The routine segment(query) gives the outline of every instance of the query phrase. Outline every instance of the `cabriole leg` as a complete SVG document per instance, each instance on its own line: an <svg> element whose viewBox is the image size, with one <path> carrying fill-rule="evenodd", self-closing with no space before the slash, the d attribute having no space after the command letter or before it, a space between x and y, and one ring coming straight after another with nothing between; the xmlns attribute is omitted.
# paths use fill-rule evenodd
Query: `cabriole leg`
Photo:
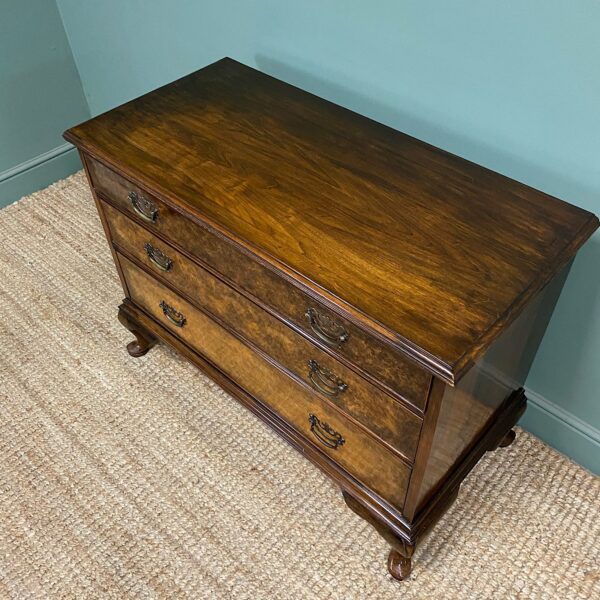
<svg viewBox="0 0 600 600"><path fill-rule="evenodd" d="M388 562L387 564L389 573L397 580L401 581L405 579L410 575L412 568L412 563L411 559L403 555L392 547L388 556Z"/></svg>
<svg viewBox="0 0 600 600"><path fill-rule="evenodd" d="M127 352L133 357L140 357L144 355L157 343L157 339L145 329L137 323L127 314L120 308L118 314L118 318L122 325L132 333L136 339L127 344Z"/></svg>
<svg viewBox="0 0 600 600"><path fill-rule="evenodd" d="M516 437L516 435L515 431L511 429L504 437L499 443L499 447L504 448L510 446L514 441Z"/></svg>
<svg viewBox="0 0 600 600"><path fill-rule="evenodd" d="M388 570L391 576L400 581L406 579L409 575L412 569L411 558L415 549L415 545L408 542L394 534L387 526L380 522L360 503L344 490L342 493L344 500L349 508L359 516L369 522L378 532L392 547L389 553L387 562Z"/></svg>

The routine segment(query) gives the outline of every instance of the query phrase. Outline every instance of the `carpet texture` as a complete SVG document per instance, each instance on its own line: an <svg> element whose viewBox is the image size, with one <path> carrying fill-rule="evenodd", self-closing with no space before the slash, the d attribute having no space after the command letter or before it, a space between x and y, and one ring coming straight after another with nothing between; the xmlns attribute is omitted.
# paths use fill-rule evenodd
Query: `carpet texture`
<svg viewBox="0 0 600 600"><path fill-rule="evenodd" d="M116 320L116 309L123 295L83 173L79 173L0 211L0 598L50 598L423 599L517 598L560 599L600 597L600 480L520 429L514 446L487 455L464 483L454 506L417 550L413 574L404 584L393 581L386 572L387 545L370 527L346 508L336 487L239 404L171 350L160 345L141 359L129 358L124 345L133 338Z"/></svg>

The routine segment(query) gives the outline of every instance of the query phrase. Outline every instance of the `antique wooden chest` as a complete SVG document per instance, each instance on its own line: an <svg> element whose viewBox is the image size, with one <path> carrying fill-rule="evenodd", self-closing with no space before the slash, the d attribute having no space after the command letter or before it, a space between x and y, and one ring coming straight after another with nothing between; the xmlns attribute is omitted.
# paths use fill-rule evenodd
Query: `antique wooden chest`
<svg viewBox="0 0 600 600"><path fill-rule="evenodd" d="M125 294L118 318L137 338L127 346L131 356L142 356L158 339L171 345L236 397L339 484L349 507L371 522L390 543L389 571L398 580L408 576L415 544L456 498L461 482L485 452L510 443L526 402L522 387L574 255L599 224L594 215L375 122L227 58L67 131L64 137L79 148Z"/></svg>

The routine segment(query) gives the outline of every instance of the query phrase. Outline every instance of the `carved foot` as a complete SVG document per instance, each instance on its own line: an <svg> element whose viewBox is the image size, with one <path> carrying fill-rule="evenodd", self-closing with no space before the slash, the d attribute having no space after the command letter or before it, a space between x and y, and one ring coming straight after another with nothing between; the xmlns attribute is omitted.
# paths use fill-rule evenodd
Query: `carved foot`
<svg viewBox="0 0 600 600"><path fill-rule="evenodd" d="M392 531L383 523L378 520L370 511L344 490L342 494L347 506L359 516L371 524L378 532L392 547L389 553L387 565L389 573L396 579L401 581L408 577L412 568L411 558L414 552L415 548L414 542L410 543Z"/></svg>
<svg viewBox="0 0 600 600"><path fill-rule="evenodd" d="M510 430L504 437L500 442L499 445L500 448L504 448L510 446L514 441L516 437L516 434L514 430Z"/></svg>
<svg viewBox="0 0 600 600"><path fill-rule="evenodd" d="M405 579L410 575L412 568L412 563L411 559L404 556L392 547L388 556L388 561L387 563L389 574L397 580L401 581Z"/></svg>
<svg viewBox="0 0 600 600"><path fill-rule="evenodd" d="M157 339L145 329L141 327L126 314L121 310L119 310L118 317L120 322L134 335L136 339L127 344L127 352L133 357L140 357L144 355L157 343Z"/></svg>
<svg viewBox="0 0 600 600"><path fill-rule="evenodd" d="M129 354L133 357L140 357L146 354L156 343L156 339L148 339L143 335L140 332L135 331L131 332L136 336L136 340L129 342L126 347Z"/></svg>

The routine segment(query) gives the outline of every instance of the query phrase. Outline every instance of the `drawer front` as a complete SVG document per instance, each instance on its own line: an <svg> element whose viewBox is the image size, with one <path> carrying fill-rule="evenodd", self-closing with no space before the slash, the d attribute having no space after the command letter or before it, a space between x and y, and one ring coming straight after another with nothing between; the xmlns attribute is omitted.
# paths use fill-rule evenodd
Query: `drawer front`
<svg viewBox="0 0 600 600"><path fill-rule="evenodd" d="M117 246L164 278L169 284L182 292L233 330L239 333L297 376L312 386L330 402L334 403L410 460L414 458L422 421L398 401L370 383L245 297L108 204L102 204L114 240Z"/></svg>
<svg viewBox="0 0 600 600"><path fill-rule="evenodd" d="M87 157L90 174L95 188L122 210L140 220L150 229L159 233L177 244L226 277L234 284L247 291L301 329L316 342L329 347L335 352L345 357L387 387L421 410L425 407L431 380L430 374L361 329L338 315L269 269L265 267L220 236L185 217L101 164Z"/></svg>
<svg viewBox="0 0 600 600"><path fill-rule="evenodd" d="M309 390L291 378L190 304L121 255L120 261L134 302L173 333L202 355L249 393L280 415L283 419L364 484L401 510L404 502L410 469L405 463L373 438Z"/></svg>

